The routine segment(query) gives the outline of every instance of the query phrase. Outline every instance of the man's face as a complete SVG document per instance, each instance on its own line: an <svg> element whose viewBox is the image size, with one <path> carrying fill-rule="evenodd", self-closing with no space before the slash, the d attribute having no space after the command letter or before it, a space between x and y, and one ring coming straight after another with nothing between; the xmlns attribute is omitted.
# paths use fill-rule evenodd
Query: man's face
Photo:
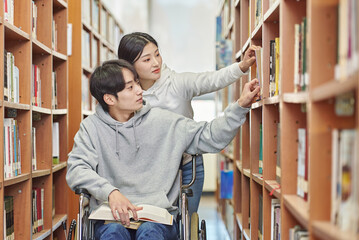
<svg viewBox="0 0 359 240"><path fill-rule="evenodd" d="M134 78L134 76L130 70L124 68L122 72L124 77L125 83L125 88L121 91L116 94L118 98L115 102L114 106L117 112L126 114L131 113L138 110L142 108L143 104L143 102L142 95L143 91L137 79Z"/></svg>

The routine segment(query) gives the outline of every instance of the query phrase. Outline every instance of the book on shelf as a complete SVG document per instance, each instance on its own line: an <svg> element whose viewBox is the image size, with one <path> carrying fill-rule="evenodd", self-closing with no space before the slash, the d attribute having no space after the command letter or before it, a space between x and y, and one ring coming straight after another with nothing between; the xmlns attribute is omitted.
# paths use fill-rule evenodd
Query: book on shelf
<svg viewBox="0 0 359 240"><path fill-rule="evenodd" d="M14 203L13 196L4 196L4 239L9 240L15 239L14 224Z"/></svg>
<svg viewBox="0 0 359 240"><path fill-rule="evenodd" d="M10 52L4 50L4 100L11 102L18 103L19 103L19 73L20 75L19 70L15 65L15 59L14 55Z"/></svg>
<svg viewBox="0 0 359 240"><path fill-rule="evenodd" d="M255 0L255 22L254 26L256 27L260 22L262 18L262 0Z"/></svg>
<svg viewBox="0 0 359 240"><path fill-rule="evenodd" d="M17 176L21 174L21 149L20 144L19 129L18 124L16 119L12 118L4 118L4 174L4 179L11 178Z"/></svg>
<svg viewBox="0 0 359 240"><path fill-rule="evenodd" d="M90 95L89 84L89 80L85 74L83 74L82 77L82 84L81 82L82 90L82 110L90 111L89 110L91 109L90 102Z"/></svg>
<svg viewBox="0 0 359 240"><path fill-rule="evenodd" d="M4 0L4 20L8 22L13 25L14 23L14 0Z"/></svg>
<svg viewBox="0 0 359 240"><path fill-rule="evenodd" d="M259 132L259 171L258 169L259 174L263 174L263 125L261 122L259 126L260 127Z"/></svg>
<svg viewBox="0 0 359 240"><path fill-rule="evenodd" d="M57 24L55 20L53 20L52 23L52 49L55 51L59 50L58 49L58 33Z"/></svg>
<svg viewBox="0 0 359 240"><path fill-rule="evenodd" d="M57 75L56 71L53 71L52 74L52 99L51 97L52 103L52 109L57 109L58 107L58 103L57 94L58 96L57 89L58 89L57 82Z"/></svg>
<svg viewBox="0 0 359 240"><path fill-rule="evenodd" d="M100 28L101 34L104 38L105 39L107 40L107 28L108 24L107 19L107 13L105 9L103 8L101 8L100 13L100 25L101 23ZM112 29L111 30L112 32Z"/></svg>
<svg viewBox="0 0 359 240"><path fill-rule="evenodd" d="M32 232L35 233L40 232L43 230L44 226L44 211L43 213L44 205L44 188L34 187L32 190L32 205L33 207L32 212L33 214L32 219L33 227Z"/></svg>
<svg viewBox="0 0 359 240"><path fill-rule="evenodd" d="M308 143L307 136L307 130L304 128L299 128L298 131L298 152L297 157L298 155L297 170L297 195L301 197L305 200L307 201L308 197L308 152L307 145L308 147L307 141Z"/></svg>
<svg viewBox="0 0 359 240"><path fill-rule="evenodd" d="M142 207L142 210L137 210L137 214L139 221L146 221L158 223L168 225L172 225L173 223L173 215L170 214L166 209L159 207L151 205L145 204L139 204L138 207ZM93 210L89 217L89 219L96 220L104 220L108 222L110 221L115 222L117 222L113 216L112 212L107 202L106 202L102 204L97 208L98 209ZM129 215L130 219L133 219L133 215L131 211L129 211Z"/></svg>
<svg viewBox="0 0 359 240"><path fill-rule="evenodd" d="M309 240L309 235L308 231L303 229L298 225L297 225L292 228L289 229L289 240Z"/></svg>
<svg viewBox="0 0 359 240"><path fill-rule="evenodd" d="M232 199L233 193L233 170L221 170L220 175L220 198L223 199Z"/></svg>
<svg viewBox="0 0 359 240"><path fill-rule="evenodd" d="M354 91L352 91L336 96L335 99L335 112L337 116L353 116L353 115L355 111L355 95Z"/></svg>
<svg viewBox="0 0 359 240"><path fill-rule="evenodd" d="M32 127L32 170L35 171L37 170L37 166L36 153L37 155L36 150L36 128L34 127Z"/></svg>
<svg viewBox="0 0 359 240"><path fill-rule="evenodd" d="M280 150L280 123L277 123L277 127L276 144L277 144L276 147L276 180L279 185L281 182L281 167Z"/></svg>
<svg viewBox="0 0 359 240"><path fill-rule="evenodd" d="M38 38L37 37L37 16L38 18L37 14L38 12L37 7L34 1L31 2L32 12L32 30L31 34L34 39Z"/></svg>
<svg viewBox="0 0 359 240"><path fill-rule="evenodd" d="M280 93L280 58L280 47L279 49L280 43L280 38L278 37L276 38L275 39L275 95L279 95Z"/></svg>
<svg viewBox="0 0 359 240"><path fill-rule="evenodd" d="M357 175L359 166L357 155L357 141L356 129L332 129L332 162L331 205L331 222L344 231L349 231L355 233L359 232L359 227L358 212L359 208L358 203L359 199L358 186L359 179Z"/></svg>
<svg viewBox="0 0 359 240"><path fill-rule="evenodd" d="M269 85L269 96L271 97L275 96L276 87L275 78L276 63L275 46L275 40L270 40L270 68Z"/></svg>
<svg viewBox="0 0 359 240"><path fill-rule="evenodd" d="M59 153L60 145L59 126L59 122L53 122L52 135L52 165L59 164Z"/></svg>
<svg viewBox="0 0 359 240"><path fill-rule="evenodd" d="M358 17L358 0L340 0L338 6L338 20L337 27L338 25L337 38L337 57L335 71L335 79L340 80L345 80L349 76L358 71L359 59L358 53L359 49L358 26L359 22Z"/></svg>
<svg viewBox="0 0 359 240"><path fill-rule="evenodd" d="M32 105L35 106L41 107L41 80L40 75L41 77L40 71L40 67L39 69L38 65L33 64L32 67L32 89L31 87L32 93Z"/></svg>
<svg viewBox="0 0 359 240"><path fill-rule="evenodd" d="M279 240L280 238L280 199L274 198L272 198L271 201L271 240Z"/></svg>
<svg viewBox="0 0 359 240"><path fill-rule="evenodd" d="M91 49L91 67L93 68L97 67L98 63L98 40L97 40L93 37L92 36Z"/></svg>
<svg viewBox="0 0 359 240"><path fill-rule="evenodd" d="M82 50L82 65L87 68L90 68L90 33L83 29L82 30L82 46L81 44Z"/></svg>
<svg viewBox="0 0 359 240"><path fill-rule="evenodd" d="M255 50L256 64L256 78L258 79L260 88L260 94L258 98L256 99L257 101L262 99L263 93L263 74L262 67L263 63L262 60L262 56L263 52L261 47L260 49Z"/></svg>

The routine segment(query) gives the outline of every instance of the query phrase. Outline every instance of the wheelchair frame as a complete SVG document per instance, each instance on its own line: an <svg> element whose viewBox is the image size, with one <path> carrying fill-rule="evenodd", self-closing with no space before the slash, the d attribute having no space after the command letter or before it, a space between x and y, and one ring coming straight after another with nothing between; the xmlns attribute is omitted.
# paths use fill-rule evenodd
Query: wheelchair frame
<svg viewBox="0 0 359 240"><path fill-rule="evenodd" d="M181 190L179 194L179 209L180 209L178 217L180 240L206 240L206 225L205 220L202 220L200 229L199 226L198 213L196 212L192 214L190 222L190 217L188 211L188 197L191 197L193 194L190 188L195 181L196 177L196 155L192 155L192 178L190 183L186 185L182 185L182 163L179 170L180 178ZM71 240L73 230L76 230L74 239L81 240L94 240L94 229L93 222L88 219L89 215L89 205L91 196L86 189L76 189L75 192L79 197L79 211L77 219L77 226L72 230L70 229L66 240Z"/></svg>

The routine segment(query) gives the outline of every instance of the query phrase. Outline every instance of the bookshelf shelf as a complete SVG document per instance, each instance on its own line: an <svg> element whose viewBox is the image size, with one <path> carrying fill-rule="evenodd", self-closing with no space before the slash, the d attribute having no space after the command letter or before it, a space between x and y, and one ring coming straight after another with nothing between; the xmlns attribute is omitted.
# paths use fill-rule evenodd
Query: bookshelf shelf
<svg viewBox="0 0 359 240"><path fill-rule="evenodd" d="M250 240L251 239L250 236L250 229L244 229L243 234L243 235L246 240Z"/></svg>
<svg viewBox="0 0 359 240"><path fill-rule="evenodd" d="M242 169L243 171L244 176L248 177L249 179L251 176L250 169Z"/></svg>
<svg viewBox="0 0 359 240"><path fill-rule="evenodd" d="M262 174L254 173L252 173L252 179L257 183L262 186L263 186L263 178Z"/></svg>
<svg viewBox="0 0 359 240"><path fill-rule="evenodd" d="M44 44L39 41L35 39L32 39L32 48L33 54L47 55L51 55L51 49Z"/></svg>
<svg viewBox="0 0 359 240"><path fill-rule="evenodd" d="M42 107L32 106L32 111L35 112L43 114L51 114L51 109L44 108Z"/></svg>
<svg viewBox="0 0 359 240"><path fill-rule="evenodd" d="M353 6L344 4L358 4L353 0L326 1L242 0L233 4L223 0L218 18L223 18L223 11L226 7L233 8L235 23L230 35L220 34L233 42L232 61L240 61L250 45L261 46L261 61L253 65L248 74L228 88L237 90L232 92L232 100L224 90L218 95L219 103L234 101L239 96L244 84L257 76L257 65L261 63L261 87L263 91L260 101L253 103L245 122L232 143L234 159L241 159L240 163L236 160L232 167L234 172L233 187L233 198L234 222L233 239L261 239L261 233L264 240L275 239L270 234L272 226L271 212L273 208L280 217L280 239L289 239L290 230L298 231L298 227L307 232L310 240L329 239L358 239L358 219L341 204L337 207L331 203L339 198L334 198L338 184L345 184L341 176L347 171L343 167L343 149L338 146L348 140L347 147L352 150L345 153L350 159L351 168L358 166L358 156L348 153L358 148L359 122L358 93L359 89L358 72L359 39L358 28L358 5ZM350 218L353 230L349 232L342 232L340 225L331 224L333 216ZM355 199L359 198L357 188L358 176L350 176L351 194ZM218 32L226 33L226 26L219 26ZM229 218L223 211L223 219ZM348 18L349 13L355 18Z"/></svg>
<svg viewBox="0 0 359 240"><path fill-rule="evenodd" d="M307 103L309 99L309 93L307 92L301 92L297 93L284 93L283 96L283 102L287 103L302 104Z"/></svg>
<svg viewBox="0 0 359 240"><path fill-rule="evenodd" d="M57 59L54 52L53 43L57 42L58 52L62 54L67 53L67 1L63 0L44 1L40 0L7 1L13 5L14 13L4 10L4 4L0 6L0 18L4 21L0 26L1 35L0 40L4 55L0 63L2 67L1 84L9 90L0 92L1 104L0 120L8 130L13 126L14 131L1 131L0 138L8 137L0 151L0 155L5 157L2 162L3 166L0 195L4 198L0 203L0 209L9 211L9 199L11 199L11 207L14 212L13 221L14 239L53 239L52 229L51 205L55 200L51 194L57 195L62 203L54 209L60 214L67 214L68 203L66 198L61 198L60 194L67 196L67 189L64 171L52 172L53 121L58 121L61 126L59 151L64 162L67 154L67 133L68 129L67 112L67 85L68 79L67 64L67 56L61 60ZM64 112L58 116L52 114L52 108L58 107ZM6 239L8 229L0 228L0 238ZM36 231L33 222L35 215L41 224ZM8 214L0 218L0 224L4 225L4 220ZM56 235L58 240L65 240L65 236ZM57 99L57 106L51 104L55 101L55 95ZM35 205L39 211L33 215ZM11 75L2 73L11 73L9 69L15 74ZM5 154L11 150L14 154ZM4 178L4 173L6 173L9 178ZM45 200L41 206L41 198ZM53 187L53 182L56 186L56 191ZM8 207L5 209L5 200ZM11 135L13 142L9 141ZM65 164L62 169L67 169ZM58 90L52 92L52 88Z"/></svg>
<svg viewBox="0 0 359 240"><path fill-rule="evenodd" d="M84 1L67 1L68 17L69 21L72 25L72 53L68 58L69 67L68 72L69 79L68 86L68 121L69 129L67 137L67 145L69 150L72 149L74 142L73 140L82 120L95 112L95 103L90 94L89 87L89 78L95 67L107 60L117 58L117 47L123 33L123 29L114 16L108 10L102 0L88 0L86 4ZM78 211L78 197L71 191L69 191L67 197L69 203L68 214L68 219L76 219ZM61 169L55 172L54 174L64 175L66 172ZM67 153L63 155L63 161L66 161ZM89 6L85 7L88 2ZM60 52L63 54L67 52Z"/></svg>
<svg viewBox="0 0 359 240"><path fill-rule="evenodd" d="M3 101L3 106L9 108L21 110L30 110L31 108L31 106L27 104L16 103L5 101Z"/></svg>
<svg viewBox="0 0 359 240"><path fill-rule="evenodd" d="M65 10L68 6L67 2L63 0L54 0L53 3L54 8L65 8Z"/></svg>
<svg viewBox="0 0 359 240"><path fill-rule="evenodd" d="M66 168L67 166L67 162L65 161L63 162L62 162L58 164L53 165L52 167L52 171L53 173L61 170Z"/></svg>
<svg viewBox="0 0 359 240"><path fill-rule="evenodd" d="M243 231L242 222L241 224L242 220L242 214L238 213L236 215L236 220L239 227L241 231Z"/></svg>
<svg viewBox="0 0 359 240"><path fill-rule="evenodd" d="M336 240L338 239L343 240L347 240L358 239L359 235L357 233L357 235L343 231L341 229L334 225L329 222L319 221L315 221L313 224L313 231L314 235L320 239L324 240Z"/></svg>
<svg viewBox="0 0 359 240"><path fill-rule="evenodd" d="M65 214L57 214L59 215L55 215L52 220L53 224L52 231L54 231L61 226L63 222L67 220L67 215Z"/></svg>
<svg viewBox="0 0 359 240"><path fill-rule="evenodd" d="M280 186L277 182L276 180L266 180L264 185L267 190L268 190L270 194L272 194L278 199L282 198L281 197L281 191Z"/></svg>
<svg viewBox="0 0 359 240"><path fill-rule="evenodd" d="M292 214L299 222L302 226L308 229L309 219L309 204L297 195L283 195L283 199L284 205Z"/></svg>
<svg viewBox="0 0 359 240"><path fill-rule="evenodd" d="M32 172L32 178L42 177L45 176L49 176L51 172L50 169L45 169L43 170L36 170Z"/></svg>
<svg viewBox="0 0 359 240"><path fill-rule="evenodd" d="M42 230L42 231L32 235L32 239L37 240L41 240L45 239L49 236L51 235L51 229L44 229L46 230Z"/></svg>
<svg viewBox="0 0 359 240"><path fill-rule="evenodd" d="M23 173L20 175L12 178L4 179L4 187L10 186L21 183L30 179L30 174L28 173Z"/></svg>
<svg viewBox="0 0 359 240"><path fill-rule="evenodd" d="M68 112L68 110L66 109L52 109L52 114L55 115L66 115Z"/></svg>
<svg viewBox="0 0 359 240"><path fill-rule="evenodd" d="M54 57L54 61L67 61L67 56L64 54L60 53L56 51L52 51L53 57Z"/></svg>
<svg viewBox="0 0 359 240"><path fill-rule="evenodd" d="M275 96L263 99L263 103L266 105L278 104L280 103L280 99L278 95L276 96Z"/></svg>
<svg viewBox="0 0 359 240"><path fill-rule="evenodd" d="M4 23L5 29L5 39L8 40L30 40L30 36L29 34L25 32L13 25L5 21Z"/></svg>
<svg viewBox="0 0 359 240"><path fill-rule="evenodd" d="M334 80L330 81L319 86L314 88L311 93L311 99L313 99L313 101L320 101L332 98L341 94L343 94L347 92L356 90L358 87L358 73L355 74L342 81Z"/></svg>

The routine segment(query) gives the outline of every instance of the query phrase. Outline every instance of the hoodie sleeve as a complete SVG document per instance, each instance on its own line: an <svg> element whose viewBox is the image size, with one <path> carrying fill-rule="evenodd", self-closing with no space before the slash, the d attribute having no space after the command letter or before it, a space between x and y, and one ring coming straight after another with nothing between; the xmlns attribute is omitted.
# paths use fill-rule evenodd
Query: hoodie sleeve
<svg viewBox="0 0 359 240"><path fill-rule="evenodd" d="M214 92L223 88L233 83L246 73L242 72L237 62L233 64L217 71L198 73L173 73L173 89L179 96L183 96L183 98L191 101L193 97L202 95L207 93Z"/></svg>
<svg viewBox="0 0 359 240"><path fill-rule="evenodd" d="M84 124L81 122L80 128L76 135L74 139L74 145L72 151L69 153L66 179L69 186L73 191L77 188L84 188L93 196L98 200L104 201L108 201L108 196L113 190L118 189L113 186L104 178L98 175L96 171L98 164L98 155L94 144L91 140L90 136Z"/></svg>
<svg viewBox="0 0 359 240"><path fill-rule="evenodd" d="M246 114L249 112L250 108L243 108L238 105L238 102L234 102L225 109L223 116L216 118L210 122L201 122L199 123L192 120L188 120L186 127L187 144L187 148L186 153L193 155L193 154L208 153L216 153L220 151L225 147L232 141L238 130L241 125L245 122L246 118Z"/></svg>

